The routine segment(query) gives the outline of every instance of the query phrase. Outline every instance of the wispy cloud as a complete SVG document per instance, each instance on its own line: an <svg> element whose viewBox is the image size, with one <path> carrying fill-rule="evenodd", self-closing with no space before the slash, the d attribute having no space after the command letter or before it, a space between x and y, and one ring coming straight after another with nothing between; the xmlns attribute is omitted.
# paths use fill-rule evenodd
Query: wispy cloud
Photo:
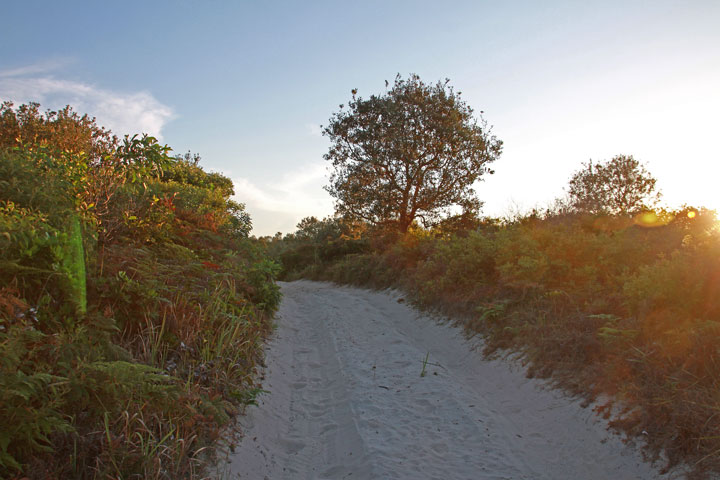
<svg viewBox="0 0 720 480"><path fill-rule="evenodd" d="M62 66L67 65L67 61L49 61L0 71L0 99L13 101L17 104L31 102L38 102L45 108L60 108L69 104L79 113L86 113L97 118L99 124L108 128L118 135L141 133L147 133L161 139L163 126L174 116L172 109L159 101L150 93L145 91L129 93L116 92L98 87L87 83L56 78L52 73Z"/></svg>
<svg viewBox="0 0 720 480"><path fill-rule="evenodd" d="M254 228L253 233L260 235L273 234L278 231L291 232L300 219L310 215L320 216L332 214L332 198L321 188L325 183L326 170L324 164L312 163L302 166L295 171L286 174L277 182L258 185L246 178L240 177L233 178L236 194L236 200L245 204L253 219Z"/></svg>
<svg viewBox="0 0 720 480"><path fill-rule="evenodd" d="M319 210L323 210L332 205L330 198L322 189L325 177L325 167L321 164L310 164L297 171L285 175L277 182L260 186L243 177L233 178L237 200L247 204L248 206L265 211L301 214Z"/></svg>
<svg viewBox="0 0 720 480"><path fill-rule="evenodd" d="M20 77L32 75L46 74L53 72L65 67L76 62L72 59L68 58L54 58L32 64L14 68L2 70L0 70L0 78L7 77Z"/></svg>

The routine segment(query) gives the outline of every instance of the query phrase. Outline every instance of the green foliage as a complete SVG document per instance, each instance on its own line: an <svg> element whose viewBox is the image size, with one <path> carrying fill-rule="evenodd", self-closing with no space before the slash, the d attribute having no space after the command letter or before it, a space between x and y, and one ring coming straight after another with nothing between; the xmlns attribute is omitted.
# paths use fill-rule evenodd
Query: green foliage
<svg viewBox="0 0 720 480"><path fill-rule="evenodd" d="M14 282L26 292L26 297L36 302L46 294L58 305L67 305L81 313L86 309L85 264L80 225L77 217L68 216L69 227L64 231L51 225L48 215L21 208L10 202L0 204L0 279L5 285Z"/></svg>
<svg viewBox="0 0 720 480"><path fill-rule="evenodd" d="M275 262L269 259L262 259L252 265L248 271L247 277L248 283L254 288L253 301L261 308L273 310L279 305L280 299L280 291L278 286L273 281L280 272L280 266Z"/></svg>
<svg viewBox="0 0 720 480"><path fill-rule="evenodd" d="M58 227L67 212L74 210L75 206L70 192L71 184L59 175L57 170L45 168L47 159L44 153L38 152L0 150L0 197L4 202L11 201L19 207L37 212L43 212L51 217L54 224Z"/></svg>
<svg viewBox="0 0 720 480"><path fill-rule="evenodd" d="M49 158L42 152L0 152L0 176L6 179L0 182L0 216L0 230L4 237L0 242L4 248L0 256L6 281L13 277L23 282L27 289L31 288L39 293L49 292L56 301L62 296L82 314L86 309L86 277L81 220L74 211L71 183L59 173L57 168L47 168Z"/></svg>
<svg viewBox="0 0 720 480"><path fill-rule="evenodd" d="M488 165L499 157L502 143L490 134L485 122L477 123L471 110L449 84L449 80L432 85L424 84L416 74L404 79L398 75L391 89L381 96L372 95L368 100L356 96L356 89L346 111L341 104L341 110L333 115L323 133L333 143L324 158L332 163L334 168L327 191L336 199L337 214L387 226L404 234L417 218L426 226L436 223L455 206L470 214L476 213L480 206L472 185L484 174L492 173Z"/></svg>
<svg viewBox="0 0 720 480"><path fill-rule="evenodd" d="M189 152L183 156L176 156L174 162L162 172L162 180L168 182L174 182L181 184L189 185L208 190L219 190L223 198L228 198L235 194L232 180L218 173L206 173L198 164L200 161L200 156L196 154L193 157Z"/></svg>
<svg viewBox="0 0 720 480"><path fill-rule="evenodd" d="M177 399L180 389L177 383L163 371L151 366L123 361L95 361L87 363L80 363L68 379L70 389L66 398L75 412L88 412L99 417L108 414L113 416L119 414L130 404L140 404L144 402L153 402L156 408L163 403L167 406Z"/></svg>
<svg viewBox="0 0 720 480"><path fill-rule="evenodd" d="M477 290L492 288L496 274L495 265L495 246L489 238L476 232L465 238L458 238L456 242L439 242L427 259L418 263L414 280L417 290L418 300L425 304L435 304L441 297L454 296L457 302L462 303L469 294L477 294Z"/></svg>
<svg viewBox="0 0 720 480"><path fill-rule="evenodd" d="M279 261L282 266L281 276L287 277L293 273L309 267L325 265L350 255L368 251L369 247L368 239L364 237L365 226L359 223L331 217L321 220L314 217L308 217L301 220L298 224L298 231L284 238L279 237L272 240L268 247L273 256Z"/></svg>
<svg viewBox="0 0 720 480"><path fill-rule="evenodd" d="M171 186L165 188L172 190L174 186L182 186L186 191L184 195L180 195L178 207L183 209L186 214L207 215L213 211L222 213L221 218L210 218L217 223L216 228L228 234L240 237L247 238L252 227L250 218L243 204L230 200L234 193L232 180L218 173L212 172L205 172L198 164L201 158L197 154L192 158L189 153L184 156L178 156L163 172L161 180Z"/></svg>
<svg viewBox="0 0 720 480"><path fill-rule="evenodd" d="M22 471L22 463L28 452L52 452L51 442L49 436L57 432L71 432L72 427L60 409L62 402L60 394L64 388L64 378L42 371L28 371L27 359L40 349L47 336L31 326L12 326L4 317L0 334L0 471Z"/></svg>
<svg viewBox="0 0 720 480"><path fill-rule="evenodd" d="M161 176L164 169L171 165L173 159L168 155L171 150L167 145L161 147L156 138L143 134L142 136L134 135L132 137L126 136L115 152L114 156L116 161L117 166L125 175L126 179L134 183Z"/></svg>
<svg viewBox="0 0 720 480"><path fill-rule="evenodd" d="M59 244L60 231L51 225L48 216L42 213L36 213L29 209L20 207L11 201L4 201L0 206L0 246L3 252L3 260L7 262L6 269L10 262L15 263L20 268L23 261L27 259L37 259L44 256L48 259L44 263L45 267L54 260L53 247Z"/></svg>
<svg viewBox="0 0 720 480"><path fill-rule="evenodd" d="M0 477L44 478L49 471L58 478L194 478L201 477L200 452L208 452L231 416L259 390L253 379L264 335L270 331L269 317L279 303L279 290L274 280L279 268L260 245L248 239L251 222L242 205L231 200L233 182L218 173L208 173L187 158L170 158L169 149L147 135L127 137L121 141L95 125L94 119L76 114L69 108L41 115L37 104L14 108L6 102L0 110Z"/></svg>

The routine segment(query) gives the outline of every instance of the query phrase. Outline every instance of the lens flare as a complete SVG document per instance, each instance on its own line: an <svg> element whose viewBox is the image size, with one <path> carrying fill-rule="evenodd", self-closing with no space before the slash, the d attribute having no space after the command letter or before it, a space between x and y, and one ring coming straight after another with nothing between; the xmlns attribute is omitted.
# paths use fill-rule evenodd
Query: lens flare
<svg viewBox="0 0 720 480"><path fill-rule="evenodd" d="M649 228L662 226L668 223L667 218L660 217L656 213L651 211L646 211L648 212L643 212L635 216L633 220L635 224L640 226Z"/></svg>

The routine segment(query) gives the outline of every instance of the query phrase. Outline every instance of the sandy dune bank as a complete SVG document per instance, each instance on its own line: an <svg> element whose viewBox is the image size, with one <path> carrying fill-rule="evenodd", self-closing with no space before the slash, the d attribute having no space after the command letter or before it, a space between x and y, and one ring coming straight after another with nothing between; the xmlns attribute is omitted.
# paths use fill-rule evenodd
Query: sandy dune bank
<svg viewBox="0 0 720 480"><path fill-rule="evenodd" d="M462 336L457 328L437 324L436 320L409 307L395 294L381 293L312 282L282 283L284 297L277 319L278 328L268 347L265 388L272 393L259 397L259 407L251 407L242 422L246 435L227 465L231 478L252 479L573 479L645 479L668 478L643 461L638 449L623 444L619 437L607 432L604 423L576 401L544 387L541 381L526 379L521 368L506 361L485 361ZM427 355L426 376L420 376Z"/></svg>

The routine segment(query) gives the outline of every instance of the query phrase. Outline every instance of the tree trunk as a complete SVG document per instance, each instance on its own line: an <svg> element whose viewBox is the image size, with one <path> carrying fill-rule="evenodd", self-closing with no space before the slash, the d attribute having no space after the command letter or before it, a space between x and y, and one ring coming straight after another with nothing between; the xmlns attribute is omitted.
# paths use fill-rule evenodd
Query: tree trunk
<svg viewBox="0 0 720 480"><path fill-rule="evenodd" d="M404 235L408 230L412 222L412 219L406 214L408 213L402 213L399 220L398 225L398 229L400 233Z"/></svg>

